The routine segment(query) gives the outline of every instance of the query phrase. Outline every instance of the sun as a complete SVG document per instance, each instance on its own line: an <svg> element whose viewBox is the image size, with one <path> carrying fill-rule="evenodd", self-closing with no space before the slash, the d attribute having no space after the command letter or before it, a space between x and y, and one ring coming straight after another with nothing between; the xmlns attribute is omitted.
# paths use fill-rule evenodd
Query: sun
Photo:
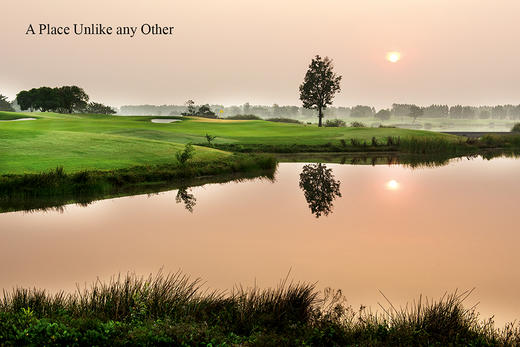
<svg viewBox="0 0 520 347"><path fill-rule="evenodd" d="M394 63L398 62L401 58L401 54L398 52L388 52L386 56L386 58L389 62Z"/></svg>
<svg viewBox="0 0 520 347"><path fill-rule="evenodd" d="M392 190L397 190L399 187L399 183L395 180L391 180L386 183L386 185L387 189Z"/></svg>

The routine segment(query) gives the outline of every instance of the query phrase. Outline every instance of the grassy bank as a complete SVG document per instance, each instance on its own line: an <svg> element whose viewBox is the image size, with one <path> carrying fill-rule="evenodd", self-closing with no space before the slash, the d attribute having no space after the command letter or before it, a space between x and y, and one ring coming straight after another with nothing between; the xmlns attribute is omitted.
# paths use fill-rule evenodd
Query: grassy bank
<svg viewBox="0 0 520 347"><path fill-rule="evenodd" d="M72 202L87 203L93 200L110 197L154 191L174 187L194 185L206 182L205 177L213 177L212 181L221 179L226 180L254 175L273 175L277 162L274 157L267 155L251 155L237 154L227 156L221 159L189 162L185 166L178 163L132 167L121 169L100 171L96 170L88 170L68 173L61 166L53 170L37 174L10 174L0 176L0 211L5 212L20 209L31 209L57 206Z"/></svg>
<svg viewBox="0 0 520 347"><path fill-rule="evenodd" d="M351 138L322 144L233 144L214 144L213 147L224 151L248 153L336 153L342 152L347 153L368 153L389 152L411 154L432 155L436 154L440 155L453 154L457 155L474 154L493 149L520 149L520 135L512 133L503 135L486 135L480 138L444 137L420 137L410 136L406 137L394 136L366 139ZM200 146L207 146L201 142Z"/></svg>
<svg viewBox="0 0 520 347"><path fill-rule="evenodd" d="M327 290L321 295L313 285L282 282L277 289L237 288L227 293L203 291L200 280L193 281L180 273L139 279L134 276L118 277L107 283L96 282L92 287L73 294L60 293L52 295L42 290L17 289L5 293L0 305L0 345L121 345L246 346L338 346L353 345L364 346L413 345L444 346L448 345L467 346L514 346L520 344L520 331L512 325L502 330L496 329L491 321L481 322L474 309L465 308L463 302L469 293L456 293L445 296L437 301L417 301L406 310L397 310L390 304L378 315L362 309L357 311L348 306L340 291Z"/></svg>

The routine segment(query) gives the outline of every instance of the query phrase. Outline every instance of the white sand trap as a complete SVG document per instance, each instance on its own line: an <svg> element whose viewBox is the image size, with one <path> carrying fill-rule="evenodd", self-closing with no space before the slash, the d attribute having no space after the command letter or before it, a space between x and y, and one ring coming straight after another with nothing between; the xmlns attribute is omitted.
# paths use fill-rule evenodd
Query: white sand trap
<svg viewBox="0 0 520 347"><path fill-rule="evenodd" d="M182 120L176 119L151 119L151 122L154 123L169 123L181 121Z"/></svg>
<svg viewBox="0 0 520 347"><path fill-rule="evenodd" d="M36 120L36 118L17 118L19 119L5 120L0 120L1 121L23 121L32 120Z"/></svg>

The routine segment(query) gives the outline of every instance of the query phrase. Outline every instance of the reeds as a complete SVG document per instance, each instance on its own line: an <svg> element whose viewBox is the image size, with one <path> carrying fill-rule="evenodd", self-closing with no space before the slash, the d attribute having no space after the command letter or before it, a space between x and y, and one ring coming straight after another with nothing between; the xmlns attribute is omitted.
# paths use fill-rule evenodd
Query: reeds
<svg viewBox="0 0 520 347"><path fill-rule="evenodd" d="M78 341L88 344L136 344L136 338L145 344L155 344L158 333L165 344L206 344L212 341L217 344L281 345L448 345L515 346L520 343L520 331L513 323L502 329L495 328L492 320L481 321L474 307L466 308L463 304L472 291L448 293L436 301L422 298L403 308L397 308L383 295L387 302L376 314L362 306L357 312L349 306L341 291L326 290L320 295L314 284L294 283L285 279L275 288L267 289L235 287L230 293L205 290L200 278L193 280L180 272L166 275L160 274L141 277L131 274L115 277L106 283L98 280L91 286L69 294L62 292L50 294L42 290L17 288L5 293L0 305L0 344L69 342ZM98 329L98 335L92 335Z"/></svg>

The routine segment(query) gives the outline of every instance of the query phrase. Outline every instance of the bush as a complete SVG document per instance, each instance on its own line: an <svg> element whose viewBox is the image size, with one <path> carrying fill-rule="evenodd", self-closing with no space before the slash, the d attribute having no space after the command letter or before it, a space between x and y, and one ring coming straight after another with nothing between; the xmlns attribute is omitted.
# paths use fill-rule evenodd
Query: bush
<svg viewBox="0 0 520 347"><path fill-rule="evenodd" d="M290 123L300 124L301 122L295 119L287 118L269 118L265 120L268 121L273 122Z"/></svg>
<svg viewBox="0 0 520 347"><path fill-rule="evenodd" d="M511 132L520 133L520 123L516 123L511 130Z"/></svg>
<svg viewBox="0 0 520 347"><path fill-rule="evenodd" d="M186 144L184 149L183 151L179 151L176 153L176 157L179 163L184 166L187 162L188 160L192 159L195 150L194 149L192 144L188 143L189 144Z"/></svg>
<svg viewBox="0 0 520 347"><path fill-rule="evenodd" d="M263 119L255 115L250 114L244 115L238 114L236 115L227 117L226 119L235 120L260 120Z"/></svg>
<svg viewBox="0 0 520 347"><path fill-rule="evenodd" d="M365 128L367 127L364 123L356 121L350 123L350 127L361 128Z"/></svg>
<svg viewBox="0 0 520 347"><path fill-rule="evenodd" d="M346 125L345 121L344 121L340 119L333 119L331 120L327 120L324 125L326 127L345 127Z"/></svg>

